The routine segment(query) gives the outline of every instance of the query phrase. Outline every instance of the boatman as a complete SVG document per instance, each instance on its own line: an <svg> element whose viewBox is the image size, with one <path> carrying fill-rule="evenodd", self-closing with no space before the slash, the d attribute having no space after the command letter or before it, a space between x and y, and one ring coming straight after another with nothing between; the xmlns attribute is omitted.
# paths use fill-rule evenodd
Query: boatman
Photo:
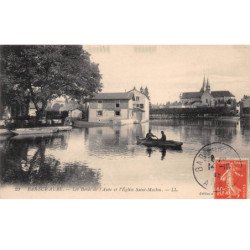
<svg viewBox="0 0 250 250"><path fill-rule="evenodd" d="M165 131L161 131L162 136L160 140L162 141L166 141L166 136L164 132Z"/></svg>
<svg viewBox="0 0 250 250"><path fill-rule="evenodd" d="M149 131L146 135L146 139L148 140L152 140L154 136L156 139L157 137L153 134L152 133L150 128Z"/></svg>

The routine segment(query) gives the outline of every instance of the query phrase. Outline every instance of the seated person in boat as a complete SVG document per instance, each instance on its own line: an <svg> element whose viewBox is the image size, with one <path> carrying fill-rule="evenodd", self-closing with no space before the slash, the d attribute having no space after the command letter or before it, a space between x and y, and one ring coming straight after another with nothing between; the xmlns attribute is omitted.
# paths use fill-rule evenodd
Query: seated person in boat
<svg viewBox="0 0 250 250"><path fill-rule="evenodd" d="M157 138L151 131L151 129L149 129L149 131L146 135L146 139L148 140L152 140L154 136L156 138Z"/></svg>
<svg viewBox="0 0 250 250"><path fill-rule="evenodd" d="M162 137L159 139L162 141L166 141L166 136L164 132L165 131L161 131Z"/></svg>

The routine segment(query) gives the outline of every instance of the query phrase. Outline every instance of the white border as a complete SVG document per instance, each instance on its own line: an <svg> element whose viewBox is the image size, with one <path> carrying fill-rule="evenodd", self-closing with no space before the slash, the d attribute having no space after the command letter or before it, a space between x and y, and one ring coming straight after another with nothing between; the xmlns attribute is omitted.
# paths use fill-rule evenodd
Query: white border
<svg viewBox="0 0 250 250"><path fill-rule="evenodd" d="M196 0L177 0L173 1L169 0L142 1L128 0L124 1L110 0L100 1L102 0L73 0L69 1L63 0L39 0L37 1L29 0L16 1L1 1L0 8L1 6L0 25L1 29L0 44L10 43L15 44L113 44L247 44L250 42L249 31L249 1L245 0L209 0L204 1Z"/></svg>
<svg viewBox="0 0 250 250"><path fill-rule="evenodd" d="M28 250L61 249L118 249L122 250L133 249L191 249L196 250L205 249L245 249L250 244L248 235L250 203L246 200L236 201L229 200L225 201L211 200L135 200L131 201L123 200L89 200L79 201L75 200L65 201L20 200L16 201L1 202L1 225L0 229L1 241L1 249L24 249Z"/></svg>
<svg viewBox="0 0 250 250"><path fill-rule="evenodd" d="M235 201L192 200L93 200L75 201L71 200L59 201L38 201L28 200L6 201L0 200L0 232L1 238L0 245L1 249L85 249L194 249L244 249L249 244L248 235L250 203L246 200ZM0 44L250 44L250 35L249 28L250 18L248 1L211 0L207 1L194 0L156 1L119 1L111 0L99 1L95 0L87 1L53 1L45 0L41 1L23 0L21 1L1 1L0 30Z"/></svg>

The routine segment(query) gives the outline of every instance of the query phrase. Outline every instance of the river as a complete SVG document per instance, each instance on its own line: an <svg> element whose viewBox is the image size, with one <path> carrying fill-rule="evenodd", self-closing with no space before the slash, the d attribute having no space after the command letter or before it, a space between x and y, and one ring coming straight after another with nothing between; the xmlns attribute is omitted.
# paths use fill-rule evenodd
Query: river
<svg viewBox="0 0 250 250"><path fill-rule="evenodd" d="M61 133L46 137L23 137L17 136L9 138L1 138L0 144L1 170L1 183L2 187L17 185L23 186L38 185L60 185L68 187L87 187L96 188L100 187L115 188L161 188L170 192L166 197L195 197L202 191L193 175L192 166L195 155L204 145L214 142L223 142L233 147L239 154L242 159L250 158L250 127L249 120L237 121L204 120L200 119L185 119L175 120L154 120L149 123L111 127L75 128L71 131ZM164 150L157 148L149 148L136 144L136 136L144 137L150 127L155 135L160 136L160 130L166 131L167 139L175 140L183 142L182 150ZM172 189L177 190L175 194L170 193Z"/></svg>

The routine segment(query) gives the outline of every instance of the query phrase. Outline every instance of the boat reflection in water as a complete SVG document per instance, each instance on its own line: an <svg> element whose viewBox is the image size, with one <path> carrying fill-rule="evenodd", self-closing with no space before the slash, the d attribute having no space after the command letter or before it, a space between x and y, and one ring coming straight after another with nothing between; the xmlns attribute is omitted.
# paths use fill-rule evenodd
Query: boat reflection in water
<svg viewBox="0 0 250 250"><path fill-rule="evenodd" d="M151 155L154 151L158 151L161 152L161 160L164 160L166 155L167 149L165 148L161 148L157 150L150 148L152 147L147 147L146 151L148 155L148 157L151 157Z"/></svg>

